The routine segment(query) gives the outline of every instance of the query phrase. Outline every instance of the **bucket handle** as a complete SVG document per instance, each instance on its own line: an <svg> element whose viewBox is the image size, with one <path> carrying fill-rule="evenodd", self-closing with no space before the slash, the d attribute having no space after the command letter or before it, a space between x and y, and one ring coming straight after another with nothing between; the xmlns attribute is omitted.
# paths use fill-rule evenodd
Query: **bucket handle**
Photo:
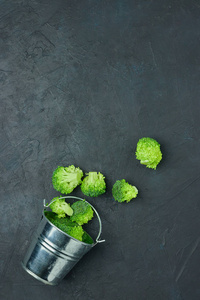
<svg viewBox="0 0 200 300"><path fill-rule="evenodd" d="M90 205L94 211L98 219L99 223L99 230L98 234L96 238L96 243L93 245L97 245L95 244L105 242L105 240L101 240L100 238L102 231L102 224L101 219L97 211L89 202L84 199L74 196L66 196L62 197L59 197L59 199L67 199L65 198L72 199L77 199L83 201L84 201ZM46 204L46 200L44 198L43 203L44 208L48 208L51 204L57 200L58 199L53 200L48 204Z"/></svg>

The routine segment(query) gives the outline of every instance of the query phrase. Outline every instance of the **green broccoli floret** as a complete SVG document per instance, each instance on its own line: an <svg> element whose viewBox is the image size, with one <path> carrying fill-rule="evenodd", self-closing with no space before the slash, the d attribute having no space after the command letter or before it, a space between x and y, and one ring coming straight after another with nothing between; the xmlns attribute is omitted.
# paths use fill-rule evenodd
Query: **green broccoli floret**
<svg viewBox="0 0 200 300"><path fill-rule="evenodd" d="M58 166L56 170L53 173L52 180L53 186L55 189L63 194L68 194L72 192L81 182L81 179L83 175L83 171L78 167L77 168L73 165L66 167Z"/></svg>
<svg viewBox="0 0 200 300"><path fill-rule="evenodd" d="M155 170L156 170L157 165L158 165L162 158L162 154L160 148L160 144L154 139L148 137L144 137L138 140L136 151L136 159L140 160L140 163L144 165L146 165L147 168L151 168Z"/></svg>
<svg viewBox="0 0 200 300"><path fill-rule="evenodd" d="M93 244L94 242L94 241L90 235L85 231L84 232L84 233L82 237L82 242L90 244Z"/></svg>
<svg viewBox="0 0 200 300"><path fill-rule="evenodd" d="M105 177L99 172L90 172L85 174L88 175L84 178L81 185L81 189L84 195L92 197L96 197L104 193L105 193L106 188Z"/></svg>
<svg viewBox="0 0 200 300"><path fill-rule="evenodd" d="M50 222L58 228L64 232L78 240L82 241L82 239L84 232L83 227L78 224L70 220L69 217L61 218L63 219L58 218L58 216L52 212L47 211L46 210L45 215Z"/></svg>
<svg viewBox="0 0 200 300"><path fill-rule="evenodd" d="M116 201L120 202L124 202L126 201L127 203L134 198L136 198L138 193L138 189L134 186L131 185L124 180L126 179L121 179L123 180L117 180L113 186L112 191L113 196Z"/></svg>
<svg viewBox="0 0 200 300"><path fill-rule="evenodd" d="M73 215L70 217L71 221L75 221L76 222L80 225L82 225L88 223L93 217L93 211L91 207L87 202L80 200L81 201L77 201L71 205L71 206L73 210Z"/></svg>
<svg viewBox="0 0 200 300"><path fill-rule="evenodd" d="M51 200L54 201L49 207L51 208L52 212L53 212L57 214L59 218L63 218L67 215L66 214L69 216L71 216L73 214L73 210L68 203L65 202L65 199L61 199L58 197L56 197Z"/></svg>
<svg viewBox="0 0 200 300"><path fill-rule="evenodd" d="M46 217L50 222L56 218L58 218L57 214L51 211L45 211L44 213Z"/></svg>

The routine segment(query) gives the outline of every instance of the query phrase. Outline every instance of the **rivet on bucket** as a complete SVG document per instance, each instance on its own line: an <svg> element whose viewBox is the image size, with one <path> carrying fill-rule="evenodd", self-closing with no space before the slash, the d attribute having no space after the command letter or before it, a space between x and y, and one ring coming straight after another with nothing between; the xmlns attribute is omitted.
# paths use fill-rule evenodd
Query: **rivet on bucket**
<svg viewBox="0 0 200 300"><path fill-rule="evenodd" d="M69 272L80 259L93 247L98 243L104 242L106 240L101 240L100 238L102 230L102 223L99 215L95 208L91 204L85 200L81 198L73 196L60 197L60 199L67 198L81 200L87 202L91 206L95 213L98 219L99 225L99 231L94 244L88 244L75 239L62 231L52 224L45 216L43 211L42 219L41 220L30 245L24 258L22 262L22 265L25 270L34 277L44 283L52 285L57 285ZM49 207L52 202L46 206L44 199L44 208Z"/></svg>

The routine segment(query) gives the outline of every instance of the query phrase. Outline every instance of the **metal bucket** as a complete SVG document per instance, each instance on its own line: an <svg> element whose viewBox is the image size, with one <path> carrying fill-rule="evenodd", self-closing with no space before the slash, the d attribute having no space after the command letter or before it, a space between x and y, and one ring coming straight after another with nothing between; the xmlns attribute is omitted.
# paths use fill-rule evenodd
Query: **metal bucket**
<svg viewBox="0 0 200 300"><path fill-rule="evenodd" d="M80 259L92 248L98 243L104 242L106 240L100 240L100 236L102 231L102 225L100 217L97 211L90 203L83 199L78 197L70 196L60 197L72 199L83 200L89 204L92 208L96 215L98 219L99 225L99 231L95 241L93 244L88 244L80 241L63 232L50 222L46 217L43 210L42 218L38 227L33 237L32 241L22 262L22 265L25 270L34 277L39 280L46 284L53 285L57 285L69 272ZM44 208L49 207L52 202L47 206L44 199Z"/></svg>

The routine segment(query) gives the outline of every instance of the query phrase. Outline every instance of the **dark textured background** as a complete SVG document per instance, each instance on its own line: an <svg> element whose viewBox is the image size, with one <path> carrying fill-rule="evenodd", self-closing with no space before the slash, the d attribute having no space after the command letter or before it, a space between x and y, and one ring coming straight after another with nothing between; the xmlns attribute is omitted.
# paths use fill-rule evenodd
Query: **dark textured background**
<svg viewBox="0 0 200 300"><path fill-rule="evenodd" d="M200 3L196 0L164 0L160 1L132 0L101 1L89 0L57 0L7 1L0 0L0 99L1 103L0 160L1 209L0 272L0 300L101 300L200 300L200 271L199 267L200 233L199 169L200 135L199 99L200 95ZM97 246L84 257L58 287L47 286L34 279L21 268L20 262L41 216L43 198L50 199L59 194L52 187L51 174L58 165L66 166L71 164L78 166L85 171L101 171L107 178L107 193L96 199L88 199L96 207L102 218L104 243ZM134 152L138 139L147 135L158 140L162 146L163 158L156 171L145 168L135 158ZM115 180L124 178L139 188L138 198L128 204L119 204L112 199L111 189ZM83 196L78 187L73 194Z"/></svg>

